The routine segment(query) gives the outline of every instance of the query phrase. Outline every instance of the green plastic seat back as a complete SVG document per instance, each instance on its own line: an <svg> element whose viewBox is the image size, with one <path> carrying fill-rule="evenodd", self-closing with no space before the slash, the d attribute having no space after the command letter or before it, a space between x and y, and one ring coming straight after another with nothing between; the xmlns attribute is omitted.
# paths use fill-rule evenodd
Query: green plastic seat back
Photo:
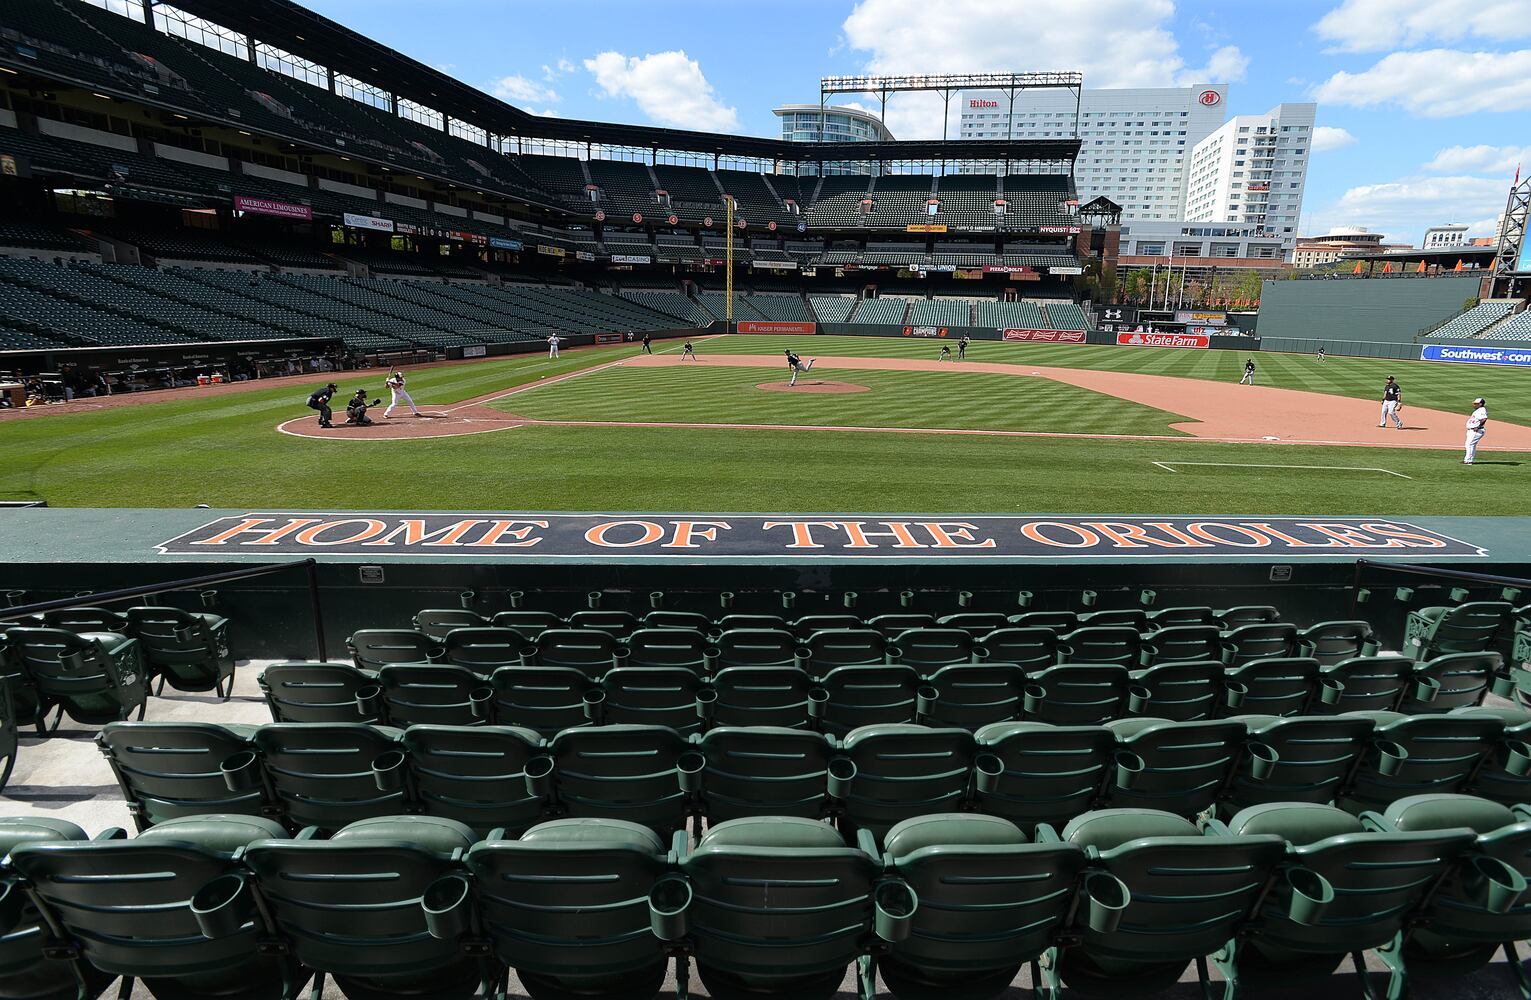
<svg viewBox="0 0 1531 1000"><path fill-rule="evenodd" d="M348 643L355 665L361 669L375 670L390 663L424 663L431 659L434 645L431 639L422 632L402 629L362 629L352 634Z"/></svg>
<svg viewBox="0 0 1531 1000"><path fill-rule="evenodd" d="M530 640L514 629L492 626L470 626L451 629L444 638L441 658L444 662L468 668L486 676L500 667L520 664L525 653L533 646Z"/></svg>
<svg viewBox="0 0 1531 1000"><path fill-rule="evenodd" d="M372 767L379 756L397 748L398 730L359 724L306 724L286 723L261 726L252 738L260 753L263 770L272 785L289 828L317 827L333 831L358 820L406 813L408 804L403 790L386 791L379 789Z"/></svg>
<svg viewBox="0 0 1531 1000"><path fill-rule="evenodd" d="M611 725L562 731L553 741L550 751L555 763L554 776L557 803L567 816L620 819L648 827L666 838L685 822L686 798L680 787L676 765L689 744L673 730L655 726Z"/></svg>
<svg viewBox="0 0 1531 1000"><path fill-rule="evenodd" d="M32 724L47 713L47 705L42 700L30 676L23 666L21 655L4 631L0 631L0 681L4 682L9 693L12 717L18 724Z"/></svg>
<svg viewBox="0 0 1531 1000"><path fill-rule="evenodd" d="M933 615L912 613L891 613L873 617L867 621L867 627L877 630L888 640L892 640L907 630L935 627L935 619Z"/></svg>
<svg viewBox="0 0 1531 1000"><path fill-rule="evenodd" d="M525 778L526 762L540 753L537 734L531 730L502 726L472 727L417 725L405 731L402 741L407 752L410 779L421 810L427 815L447 818L466 824L482 837L495 828L504 828L514 837L541 820L544 803L528 791Z"/></svg>
<svg viewBox="0 0 1531 1000"><path fill-rule="evenodd" d="M844 738L843 751L856 765L856 774L844 804L844 818L855 828L869 830L880 840L893 825L916 815L958 811L967 795L976 745L972 734L962 729L936 729L915 725L878 725L859 728Z"/></svg>
<svg viewBox="0 0 1531 1000"><path fill-rule="evenodd" d="M713 629L713 622L705 613L656 610L645 615L642 620L643 627L665 629L687 629L696 631L705 635Z"/></svg>
<svg viewBox="0 0 1531 1000"><path fill-rule="evenodd" d="M1497 601L1463 603L1446 609L1425 633L1417 638L1417 658L1422 660L1449 653L1468 652L1481 652L1489 649L1500 631L1508 625L1513 609L1509 602Z"/></svg>
<svg viewBox="0 0 1531 1000"><path fill-rule="evenodd" d="M1169 721L1194 721L1213 717L1218 711L1224 667L1219 660L1163 663L1132 673L1130 692L1148 698L1138 714L1148 718L1157 718Z"/></svg>
<svg viewBox="0 0 1531 1000"><path fill-rule="evenodd" d="M1129 626L1085 626L1061 636L1058 645L1059 662L1075 664L1101 664L1137 667L1143 638L1137 630Z"/></svg>
<svg viewBox="0 0 1531 1000"><path fill-rule="evenodd" d="M1209 606L1171 606L1150 611L1146 614L1151 627L1163 628L1180 625L1216 625L1220 622L1217 613Z"/></svg>
<svg viewBox="0 0 1531 1000"><path fill-rule="evenodd" d="M536 640L536 660L539 665L575 667L593 678L599 678L615 665L615 660L621 647L618 639L605 631L562 628L544 630Z"/></svg>
<svg viewBox="0 0 1531 1000"><path fill-rule="evenodd" d="M714 845L704 840L682 866L693 891L690 914L694 952L704 983L718 973L761 994L785 995L828 977L837 985L845 969L863 953L872 918L871 891L880 866L861 850L841 847L793 847Z"/></svg>
<svg viewBox="0 0 1531 1000"><path fill-rule="evenodd" d="M604 724L617 724L665 726L683 735L700 732L704 721L698 713L698 694L704 686L702 678L691 667L618 667L608 672L602 680L602 687L606 694L602 717Z"/></svg>
<svg viewBox="0 0 1531 1000"><path fill-rule="evenodd" d="M629 665L641 667L685 666L700 672L704 667L708 643L702 632L692 628L668 627L670 628L645 627L635 630L628 638Z"/></svg>
<svg viewBox="0 0 1531 1000"><path fill-rule="evenodd" d="M1032 611L1010 616L1008 620L1010 624L1023 627L1038 627L1047 628L1060 635L1073 631L1079 626L1078 616L1075 612L1063 611Z"/></svg>
<svg viewBox="0 0 1531 1000"><path fill-rule="evenodd" d="M1322 677L1335 680L1344 685L1339 702L1327 705L1320 699L1313 699L1307 713L1318 715L1340 714L1356 711L1395 711L1405 696L1409 694L1413 684L1414 662L1407 657L1394 655L1373 655L1347 658L1323 670Z"/></svg>
<svg viewBox="0 0 1531 1000"><path fill-rule="evenodd" d="M1015 664L1025 671L1039 670L1056 663L1057 634L1049 629L1034 627L1005 626L994 630L979 638L978 642L982 658L989 662Z"/></svg>
<svg viewBox="0 0 1531 1000"><path fill-rule="evenodd" d="M829 762L834 753L827 738L816 732L776 727L727 727L710 729L700 743L707 763L703 778L702 808L710 826L742 817L767 816L792 816L816 819L824 817L828 805L827 778Z"/></svg>
<svg viewBox="0 0 1531 1000"><path fill-rule="evenodd" d="M490 624L495 627L509 628L518 632L534 643L542 632L549 629L556 629L564 627L564 620L552 612L515 610L497 613L491 619Z"/></svg>
<svg viewBox="0 0 1531 1000"><path fill-rule="evenodd" d="M1217 611L1215 614L1216 620L1226 631L1247 625L1277 622L1281 619L1277 608L1267 605L1243 605Z"/></svg>
<svg viewBox="0 0 1531 1000"><path fill-rule="evenodd" d="M1444 715L1418 715L1377 726L1375 740L1401 745L1408 756L1396 773L1389 775L1382 773L1380 751L1375 747L1366 754L1343 805L1350 810L1369 809L1380 811L1398 798L1434 792L1450 793L1462 790L1480 765L1480 761L1495 750L1502 736L1503 724L1499 719Z"/></svg>
<svg viewBox="0 0 1531 1000"><path fill-rule="evenodd" d="M98 725L126 719L143 709L148 692L140 660L137 641L116 633L75 633L62 630L14 628L6 632L42 704L59 704L74 721L87 725Z"/></svg>
<svg viewBox="0 0 1531 1000"><path fill-rule="evenodd" d="M617 610L587 610L573 613L568 620L569 627L575 629L603 631L620 640L625 639L640 627L640 623L636 616L629 612Z"/></svg>
<svg viewBox="0 0 1531 1000"><path fill-rule="evenodd" d="M1292 716L1304 713L1311 702L1317 701L1320 667L1316 660L1306 657L1270 657L1246 661L1240 665L1229 667L1225 673L1225 686L1240 684L1247 690L1238 706L1230 707L1225 704L1224 715L1251 714L1274 716Z"/></svg>
<svg viewBox="0 0 1531 1000"><path fill-rule="evenodd" d="M511 666L497 669L490 678L490 685L494 691L494 718L497 724L525 727L536 731L546 740L565 729L591 725L585 707L587 694L598 690L599 684L583 670L573 667Z"/></svg>
<svg viewBox="0 0 1531 1000"><path fill-rule="evenodd" d="M1457 708L1478 706L1482 704L1488 692L1491 677L1502 669L1503 663L1499 654L1492 652L1448 653L1437 656L1419 665L1414 672L1414 681L1419 682L1427 679L1439 685L1438 691L1432 701L1420 701L1412 686L1398 709L1409 714L1447 712Z"/></svg>
<svg viewBox="0 0 1531 1000"><path fill-rule="evenodd" d="M1327 667L1349 659L1365 655L1375 642L1374 633L1369 623L1357 620L1319 622L1299 634L1299 651L1302 655L1314 658Z"/></svg>
<svg viewBox="0 0 1531 1000"><path fill-rule="evenodd" d="M1224 639L1227 662L1234 667L1254 660L1277 658L1293 658L1297 651L1297 630L1294 624L1279 622L1267 622L1237 626L1225 632Z"/></svg>
<svg viewBox="0 0 1531 1000"><path fill-rule="evenodd" d="M357 703L357 694L378 684L375 674L361 671L347 663L298 663L271 664L259 675L258 682L264 694L274 722L377 722L377 716L363 713Z"/></svg>
<svg viewBox="0 0 1531 1000"><path fill-rule="evenodd" d="M821 677L821 686L828 695L820 722L823 731L839 736L863 726L914 722L917 714L917 693L920 686L920 675L909 665L836 666Z"/></svg>
<svg viewBox="0 0 1531 1000"><path fill-rule="evenodd" d="M413 627L438 643L443 641L453 629L482 627L489 624L488 619L470 610L459 608L423 609L413 616Z"/></svg>
<svg viewBox="0 0 1531 1000"><path fill-rule="evenodd" d="M1148 615L1146 610L1138 608L1100 610L1080 613L1078 619L1081 627L1123 626L1131 628L1141 633L1150 631Z"/></svg>
<svg viewBox="0 0 1531 1000"><path fill-rule="evenodd" d="M1249 727L1251 740L1268 745L1276 752L1278 762L1269 774L1257 780L1253 773L1253 762L1246 758L1240 765L1230 790L1230 807L1234 809L1270 802L1327 803L1334 799L1355 769L1358 759L1370 751L1374 723L1365 717L1314 717L1305 716L1271 720Z"/></svg>
<svg viewBox="0 0 1531 1000"><path fill-rule="evenodd" d="M484 724L484 720L474 717L471 706L475 692L488 687L487 680L467 668L445 664L390 664L378 670L378 682L382 690L385 718L388 724L401 728L416 724L459 725Z"/></svg>
<svg viewBox="0 0 1531 1000"><path fill-rule="evenodd" d="M585 830L580 838L557 836L561 820L541 825L530 838L476 843L465 859L474 880L476 903L495 957L535 984L548 983L576 996L651 996L658 992L666 966L665 944L650 931L648 891L666 871L665 856L657 838L645 848L642 841L613 821L613 829L603 835L599 828Z"/></svg>
<svg viewBox="0 0 1531 1000"><path fill-rule="evenodd" d="M1006 614L995 612L963 612L939 617L935 623L936 627L961 629L968 632L974 639L978 639L996 630L1008 626Z"/></svg>
<svg viewBox="0 0 1531 1000"><path fill-rule="evenodd" d="M815 686L810 674L791 664L778 666L736 666L723 668L714 675L712 685L717 697L711 722L715 726L767 726L800 729L808 727L810 692Z"/></svg>
<svg viewBox="0 0 1531 1000"><path fill-rule="evenodd" d="M900 634L892 643L898 648L898 661L910 667L926 669L972 660L975 643L973 635L965 629L938 627L911 629Z"/></svg>
<svg viewBox="0 0 1531 1000"><path fill-rule="evenodd" d="M234 671L234 659L229 648L227 619L168 607L134 607L127 610L130 632L138 641L140 653L147 668L165 677L169 684L178 690L200 691L213 689Z"/></svg>
<svg viewBox="0 0 1531 1000"><path fill-rule="evenodd" d="M781 629L751 628L734 628L725 630L718 636L715 645L719 652L717 665L721 668L735 666L771 666L794 665L797 643L791 633Z"/></svg>
<svg viewBox="0 0 1531 1000"><path fill-rule="evenodd" d="M0 761L4 761L0 768L0 791L3 791L13 769L18 748L18 736L17 717L10 690L10 682L0 674Z"/></svg>
<svg viewBox="0 0 1531 1000"><path fill-rule="evenodd" d="M1221 631L1214 625L1169 625L1143 636L1143 659L1152 664L1198 662L1221 660Z"/></svg>
<svg viewBox="0 0 1531 1000"><path fill-rule="evenodd" d="M775 615L751 614L731 614L720 617L714 630L721 633L737 630L749 630L760 629L791 632L791 628L783 617Z"/></svg>
<svg viewBox="0 0 1531 1000"><path fill-rule="evenodd" d="M1043 822L1059 826L1095 805L1108 769L1114 766L1115 736L1103 726L1055 726L1032 722L989 725L978 731L979 753L996 756L1004 768L993 791L977 790L977 804L980 812L1007 818L1026 831Z"/></svg>
<svg viewBox="0 0 1531 1000"><path fill-rule="evenodd" d="M1521 709L1472 707L1453 710L1451 714L1473 717L1493 717L1501 719L1505 725L1503 738L1486 760L1474 778L1471 786L1473 795L1507 805L1515 805L1531 801L1531 773L1513 773L1520 769L1519 757L1526 755L1526 744L1531 741L1531 713Z"/></svg>
<svg viewBox="0 0 1531 1000"><path fill-rule="evenodd" d="M957 728L973 732L986 725L1018 719L1022 716L1026 675L1021 667L1010 663L987 661L975 664L956 664L940 668L930 675L926 686L934 689L937 695L933 707L921 716L920 721L927 726Z"/></svg>
<svg viewBox="0 0 1531 1000"><path fill-rule="evenodd" d="M228 759L253 749L247 732L209 723L166 723L124 722L107 724L97 739L111 766L140 829L175 818L206 813L238 814L256 816L268 814L273 803L268 802L260 784L246 791L230 791L223 778L221 767Z"/></svg>
<svg viewBox="0 0 1531 1000"><path fill-rule="evenodd" d="M128 627L128 616L122 613L103 608L89 607L60 609L44 612L39 616L45 627L54 628L78 632L114 632L125 633Z"/></svg>
<svg viewBox="0 0 1531 1000"><path fill-rule="evenodd" d="M1040 704L1027 712L1027 718L1057 725L1099 725L1126 714L1130 674L1125 666L1105 664L1065 664L1045 669L1035 674L1029 679L1028 689L1041 692Z"/></svg>
<svg viewBox="0 0 1531 1000"><path fill-rule="evenodd" d="M803 642L811 657L811 666L817 673L836 666L849 665L880 664L885 662L886 641L880 632L871 629L856 628L852 629L825 629L816 631Z"/></svg>
<svg viewBox="0 0 1531 1000"><path fill-rule="evenodd" d="M798 642L804 643L818 632L833 630L860 629L864 627L864 622L857 616L846 614L826 614L822 615L803 615L790 624L789 630Z"/></svg>
<svg viewBox="0 0 1531 1000"><path fill-rule="evenodd" d="M1131 720L1136 732L1119 740L1122 749L1143 759L1143 769L1135 774L1127 788L1113 780L1106 785L1108 806L1156 809L1190 817L1212 806L1240 760L1245 728L1234 720L1154 723L1147 720Z"/></svg>
<svg viewBox="0 0 1531 1000"><path fill-rule="evenodd" d="M49 938L39 911L31 899L26 897L15 925L7 930L0 930L0 997L23 999L73 1000L78 994L77 976L84 978L87 994L93 996L106 987L112 978L83 962L52 960L43 954ZM86 832L73 823L48 818L0 817L0 889L15 878L15 874L4 862L4 857L25 845L68 841L86 841ZM18 884L11 891L22 891Z"/></svg>

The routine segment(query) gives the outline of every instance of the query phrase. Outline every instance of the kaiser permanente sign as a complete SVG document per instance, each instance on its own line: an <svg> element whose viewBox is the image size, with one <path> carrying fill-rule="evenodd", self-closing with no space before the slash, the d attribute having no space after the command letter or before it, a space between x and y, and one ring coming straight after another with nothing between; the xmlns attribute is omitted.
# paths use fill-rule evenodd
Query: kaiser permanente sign
<svg viewBox="0 0 1531 1000"><path fill-rule="evenodd" d="M1446 345L1422 345L1421 350L1421 360L1443 362L1531 367L1531 348L1487 348Z"/></svg>

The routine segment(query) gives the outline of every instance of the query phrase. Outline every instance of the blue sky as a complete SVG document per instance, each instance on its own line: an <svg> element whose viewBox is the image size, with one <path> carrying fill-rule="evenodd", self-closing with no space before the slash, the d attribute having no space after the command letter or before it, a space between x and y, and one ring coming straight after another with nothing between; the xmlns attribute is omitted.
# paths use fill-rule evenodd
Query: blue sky
<svg viewBox="0 0 1531 1000"><path fill-rule="evenodd" d="M1518 162L1531 171L1531 0L1303 0L1217 3L1164 0L901 0L732 2L728 0L561 0L307 0L308 7L530 111L567 117L770 135L777 129L770 109L779 103L816 102L819 76L840 73L1078 69L1089 87L1229 83L1228 114L1259 113L1282 101L1317 100L1320 129L1303 206L1304 232L1322 232L1335 225L1363 225L1417 245L1427 224L1468 222L1476 235L1490 235ZM890 103L888 124L901 139L941 134L940 103L905 94Z"/></svg>

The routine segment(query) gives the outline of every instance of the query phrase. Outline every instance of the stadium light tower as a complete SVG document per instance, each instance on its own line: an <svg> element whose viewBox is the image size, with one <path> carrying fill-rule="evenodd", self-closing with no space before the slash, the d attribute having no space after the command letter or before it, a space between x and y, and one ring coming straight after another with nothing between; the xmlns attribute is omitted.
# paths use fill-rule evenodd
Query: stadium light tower
<svg viewBox="0 0 1531 1000"><path fill-rule="evenodd" d="M842 75L821 77L819 136L823 141L829 97L843 94L870 94L878 96L880 103L880 119L885 122L887 101L890 94L899 92L934 91L943 95L943 142L948 139L949 102L953 92L971 89L997 90L1007 94L1007 138L1013 139L1014 102L1017 94L1025 89L1053 88L1070 90L1074 94L1076 106L1074 138L1078 138L1083 79L1082 72L1051 72L896 75Z"/></svg>
<svg viewBox="0 0 1531 1000"><path fill-rule="evenodd" d="M1523 177L1518 169L1512 184L1503 217L1491 280L1490 295L1514 297L1517 290L1531 280L1531 174Z"/></svg>

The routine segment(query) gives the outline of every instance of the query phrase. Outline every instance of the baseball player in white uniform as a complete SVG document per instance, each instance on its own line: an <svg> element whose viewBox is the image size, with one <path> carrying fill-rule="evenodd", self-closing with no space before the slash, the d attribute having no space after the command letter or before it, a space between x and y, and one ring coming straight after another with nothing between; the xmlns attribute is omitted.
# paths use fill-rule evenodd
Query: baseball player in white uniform
<svg viewBox="0 0 1531 1000"><path fill-rule="evenodd" d="M1402 400L1400 387L1393 376L1387 376L1382 401L1379 427L1386 427L1390 418L1395 424L1398 429L1404 429L1401 413Z"/></svg>
<svg viewBox="0 0 1531 1000"><path fill-rule="evenodd" d="M1464 464L1471 465L1475 464L1476 448L1486 432L1488 417L1485 398L1479 397L1473 401L1474 408L1466 423L1466 432Z"/></svg>
<svg viewBox="0 0 1531 1000"><path fill-rule="evenodd" d="M556 333L551 335L546 339L549 347L549 360L559 358L559 347L560 339Z"/></svg>
<svg viewBox="0 0 1531 1000"><path fill-rule="evenodd" d="M402 372L395 370L386 378L385 383L391 394L391 400L383 415L385 419L391 416L395 408L406 403L415 417L422 416L412 397L405 387L406 379Z"/></svg>

